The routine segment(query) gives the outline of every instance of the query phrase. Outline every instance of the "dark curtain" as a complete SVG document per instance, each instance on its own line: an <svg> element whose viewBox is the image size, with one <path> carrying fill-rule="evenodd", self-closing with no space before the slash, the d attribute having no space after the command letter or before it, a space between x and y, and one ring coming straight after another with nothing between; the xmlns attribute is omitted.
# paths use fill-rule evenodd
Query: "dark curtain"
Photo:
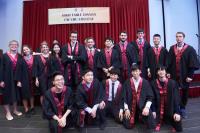
<svg viewBox="0 0 200 133"><path fill-rule="evenodd" d="M39 47L40 43L44 40L48 42L51 47L52 40L56 39L64 45L68 40L70 31L74 30L78 31L78 39L82 44L85 37L91 36L95 38L97 47L100 48L104 47L104 41L105 37L109 36L113 38L117 43L119 40L119 32L124 30L128 32L129 41L136 39L136 30L139 28L143 28L146 34L146 39L149 40L149 19L148 4L148 0L38 0L34 1L24 1L23 14L23 33L22 44L29 44L32 48L34 50ZM70 7L110 7L110 14L111 22L107 24L76 24L54 25L48 25L48 8L68 8Z"/></svg>

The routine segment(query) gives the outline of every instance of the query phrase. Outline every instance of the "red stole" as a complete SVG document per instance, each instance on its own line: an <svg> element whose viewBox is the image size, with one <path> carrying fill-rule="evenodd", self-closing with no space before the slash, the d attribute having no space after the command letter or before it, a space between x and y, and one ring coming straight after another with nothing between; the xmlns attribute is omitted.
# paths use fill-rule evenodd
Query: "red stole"
<svg viewBox="0 0 200 133"><path fill-rule="evenodd" d="M132 91L132 110L131 114L130 123L132 125L134 125L135 121L135 117L136 109L139 104L140 95L142 88L142 84L143 80L142 77L139 83L139 85L136 93L135 85L132 78L130 78L130 83Z"/></svg>
<svg viewBox="0 0 200 133"><path fill-rule="evenodd" d="M88 63L88 67L92 70L93 70L94 64L94 59L95 49L93 50L87 49Z"/></svg>
<svg viewBox="0 0 200 133"><path fill-rule="evenodd" d="M174 47L174 51L176 58L176 74L178 75L177 78L178 79L179 79L180 73L180 61L183 53L186 49L188 46L187 44L184 44L183 48L180 50L177 49L177 45L175 43Z"/></svg>
<svg viewBox="0 0 200 133"><path fill-rule="evenodd" d="M167 102L167 93L168 79L164 82L164 87L162 87L158 79L156 80L159 92L160 96L160 125L163 120L164 114L164 112L165 106Z"/></svg>
<svg viewBox="0 0 200 133"><path fill-rule="evenodd" d="M105 52L106 59L106 63L109 68L111 65L111 58L112 52L112 48L109 50L105 48L104 52Z"/></svg>
<svg viewBox="0 0 200 133"><path fill-rule="evenodd" d="M72 71L71 68L71 64L68 64L67 68L68 72L68 79L70 82L71 78ZM81 75L80 74L80 64L79 64L76 62L75 62L77 70L78 77L80 80ZM79 47L78 42L76 42L74 50L75 50L75 56L78 56ZM67 50L68 55L72 55L72 49L70 43L68 43L68 52Z"/></svg>
<svg viewBox="0 0 200 133"><path fill-rule="evenodd" d="M120 99L119 98L120 95L122 90L122 86L120 82L117 89L117 92L115 96L115 97L114 101L112 98L112 102L116 102L114 103L118 104ZM106 91L106 102L108 100L109 96L109 89L113 89L109 87L109 81L107 78L106 83L105 89Z"/></svg>
<svg viewBox="0 0 200 133"><path fill-rule="evenodd" d="M156 58L156 63L158 64L159 63L159 59L162 48L163 47L159 47L157 48L153 47L153 50L155 54Z"/></svg>
<svg viewBox="0 0 200 133"><path fill-rule="evenodd" d="M42 55L40 55L41 60L44 66L44 72L47 73L47 62L44 56Z"/></svg>
<svg viewBox="0 0 200 133"><path fill-rule="evenodd" d="M143 49L145 41L144 41L140 44L139 45L139 40L137 38L136 42L139 50L139 54L140 66L140 70L142 70L143 64Z"/></svg>
<svg viewBox="0 0 200 133"><path fill-rule="evenodd" d="M93 89L94 83L94 79L93 82L91 84L90 88L88 88L85 82L86 81L82 81L82 85L87 94L88 98L87 102L88 106L90 106L91 107L93 103L93 91L94 87Z"/></svg>
<svg viewBox="0 0 200 133"><path fill-rule="evenodd" d="M28 60L27 61L24 56L24 59L28 67L29 72L32 72L33 61L34 59L32 55L31 54L31 58Z"/></svg>
<svg viewBox="0 0 200 133"><path fill-rule="evenodd" d="M58 99L56 94L54 90L56 88L52 87L51 89L51 93L53 97L53 99L57 108L58 113L58 117L61 118L62 118L64 109L64 106L65 94L67 90L66 86L64 86L61 96L61 101L58 100L60 99ZM61 133L62 131L62 127L58 126L58 133Z"/></svg>
<svg viewBox="0 0 200 133"><path fill-rule="evenodd" d="M18 52L15 56L14 58L8 51L7 54L9 57L12 63L12 68L14 72L16 69L18 58Z"/></svg>

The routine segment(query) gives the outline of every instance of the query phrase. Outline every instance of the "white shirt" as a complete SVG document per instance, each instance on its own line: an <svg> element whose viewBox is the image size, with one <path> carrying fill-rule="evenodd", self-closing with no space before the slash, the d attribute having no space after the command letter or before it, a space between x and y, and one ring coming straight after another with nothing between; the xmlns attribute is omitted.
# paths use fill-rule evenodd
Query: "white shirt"
<svg viewBox="0 0 200 133"><path fill-rule="evenodd" d="M137 92L141 78L140 76L138 80L135 80L133 77L132 79L134 83L136 92Z"/></svg>
<svg viewBox="0 0 200 133"><path fill-rule="evenodd" d="M113 83L111 79L108 79L109 83L109 92L108 101L112 101L113 100L112 97L112 83ZM118 80L114 82L114 98L116 95L119 84L119 81Z"/></svg>

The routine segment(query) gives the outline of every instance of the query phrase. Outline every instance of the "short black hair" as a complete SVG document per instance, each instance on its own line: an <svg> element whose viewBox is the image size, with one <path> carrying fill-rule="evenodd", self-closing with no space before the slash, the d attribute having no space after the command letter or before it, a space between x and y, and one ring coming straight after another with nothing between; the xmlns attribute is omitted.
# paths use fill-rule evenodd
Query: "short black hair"
<svg viewBox="0 0 200 133"><path fill-rule="evenodd" d="M115 74L119 76L120 74L120 70L116 68L112 68L109 72L111 74Z"/></svg>
<svg viewBox="0 0 200 133"><path fill-rule="evenodd" d="M113 43L113 39L110 37L106 37L104 41L105 43L106 41L107 40L112 41Z"/></svg>
<svg viewBox="0 0 200 133"><path fill-rule="evenodd" d="M60 75L63 76L63 73L60 71L55 71L55 73L54 71L52 75L51 75L53 80L54 80L56 76Z"/></svg>
<svg viewBox="0 0 200 133"><path fill-rule="evenodd" d="M81 75L84 76L86 75L84 74L87 74L89 72L94 72L90 69L86 69L82 71Z"/></svg>
<svg viewBox="0 0 200 133"><path fill-rule="evenodd" d="M121 33L125 33L127 36L127 31L121 31L119 35L121 35Z"/></svg>
<svg viewBox="0 0 200 133"><path fill-rule="evenodd" d="M139 69L139 65L137 63L133 63L131 67L131 71L135 71L135 70Z"/></svg>
<svg viewBox="0 0 200 133"><path fill-rule="evenodd" d="M144 34L144 30L142 28L138 28L137 31L137 33L143 32Z"/></svg>
<svg viewBox="0 0 200 133"><path fill-rule="evenodd" d="M161 38L160 34L154 34L153 37L160 37Z"/></svg>
<svg viewBox="0 0 200 133"><path fill-rule="evenodd" d="M163 65L159 64L158 64L156 68L156 72L158 72L158 70L165 70L166 72L167 67Z"/></svg>

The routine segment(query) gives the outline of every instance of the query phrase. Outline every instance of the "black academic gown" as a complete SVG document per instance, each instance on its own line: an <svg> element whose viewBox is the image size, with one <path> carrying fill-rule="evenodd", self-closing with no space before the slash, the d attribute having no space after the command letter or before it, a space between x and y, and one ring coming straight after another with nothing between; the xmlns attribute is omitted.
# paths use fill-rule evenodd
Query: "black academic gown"
<svg viewBox="0 0 200 133"><path fill-rule="evenodd" d="M132 63L137 63L137 58L135 53L137 52L133 50L136 50L132 47L134 46L130 44L132 43L128 43L126 50L127 64L127 68L126 68L128 71L128 78L132 77L131 76L131 67ZM121 79L119 79L123 82L121 83L124 83L126 79L126 77L122 77L123 67L122 54L121 49L119 45L120 44L115 45L114 48L115 48L119 51L120 61L121 65L122 63L121 72L121 77L120 75Z"/></svg>
<svg viewBox="0 0 200 133"><path fill-rule="evenodd" d="M189 88L189 83L186 82L186 78L189 77L193 78L192 77L193 75L195 70L199 69L200 65L199 66L199 61L198 61L196 52L192 46L188 45L188 46L184 52L183 53L180 62L180 79L179 83L181 87L181 88L185 89ZM172 79L176 80L177 79L176 66L176 57L174 51L174 46L177 46L175 45L174 45L170 47L169 54L169 64L168 71L170 74Z"/></svg>
<svg viewBox="0 0 200 133"><path fill-rule="evenodd" d="M153 97L154 97L152 89L148 81L143 78L142 87L138 104L136 110L142 118L142 119L146 124L147 122L148 127L152 129L155 127L155 122L151 111L151 109L149 114L148 117L142 116L142 112L144 107L145 107L147 101L153 101ZM133 98L131 84L130 79L127 79L123 86L123 99L122 97L123 102L127 104L130 111L131 113L132 109L132 104ZM134 127L130 126L129 120L125 119L123 121L124 127L130 129L128 128L132 128Z"/></svg>
<svg viewBox="0 0 200 133"><path fill-rule="evenodd" d="M30 71L26 62L24 58L23 57L21 64L22 64L21 67L21 75L24 75L22 76L21 77L21 81L22 85L21 92L22 99L30 99L33 95L33 91L35 88L35 86L32 75L32 71Z"/></svg>
<svg viewBox="0 0 200 133"><path fill-rule="evenodd" d="M52 86L52 76L54 72L58 71L63 72L64 75L64 71L62 70L62 66L63 67L61 63L57 57L53 55L50 55L48 63L48 84L50 89Z"/></svg>
<svg viewBox="0 0 200 133"><path fill-rule="evenodd" d="M173 80L169 79L167 87L167 102L165 106L164 112L165 120L166 120L178 131L182 130L181 120L180 122L175 122L173 118L173 116L176 112L176 114L180 114L180 108L179 110L180 104L180 97L177 83ZM156 120L157 124L159 122L160 114L160 94L157 82L156 80L155 80L151 82L152 89L154 94L154 100L152 106L152 111L155 112L156 112L157 119Z"/></svg>
<svg viewBox="0 0 200 133"><path fill-rule="evenodd" d="M0 83L3 79L3 63L2 56L0 56Z"/></svg>
<svg viewBox="0 0 200 133"><path fill-rule="evenodd" d="M49 60L47 59L49 58L45 58L46 62L45 64L43 63L41 58L40 55L36 55L34 58L33 67L33 72L32 74L34 78L38 77L39 83L39 90L41 95L44 95L47 90L49 89L48 86L48 65L47 65Z"/></svg>
<svg viewBox="0 0 200 133"><path fill-rule="evenodd" d="M90 96L89 96L84 87L82 83L80 83L77 89L76 99L76 103L79 110L80 110L79 123L80 126L84 125L84 120L82 120L83 116L81 115L84 115L80 112L84 112L86 111L82 111L87 107L91 107L91 108L95 105L99 103L104 100L103 90L102 85L97 79L94 79L92 84L93 87L90 88L92 92ZM105 122L105 113L104 109L100 109L98 108L96 113L97 115L97 119L100 123L100 124ZM89 97L93 97L90 99L89 101ZM90 118L89 122L91 120ZM87 113L86 114L87 116ZM85 116L84 117L85 119Z"/></svg>
<svg viewBox="0 0 200 133"><path fill-rule="evenodd" d="M147 79L147 68L148 66L147 61L147 57L148 55L147 54L150 47L150 44L146 41L145 41L143 49L143 62L142 60L143 63L141 72L143 73L141 74L143 78ZM132 53L137 57L136 61L137 59L137 64L141 65L141 62L139 56L139 49L137 44L136 41L133 41L132 43L134 51L136 51L136 53Z"/></svg>
<svg viewBox="0 0 200 133"><path fill-rule="evenodd" d="M105 49L102 49L99 54L99 59L97 65L98 70L99 72L98 79L101 81L108 78L107 77L107 76L102 69L104 68L108 68L112 66L115 68L119 69L121 68L120 55L118 50L114 48L112 50L110 65L109 67L106 61Z"/></svg>
<svg viewBox="0 0 200 133"><path fill-rule="evenodd" d="M68 58L69 53L68 52L68 45L65 45L62 49L62 57L61 55L62 62L64 65L64 74L66 86L67 85L74 87L75 87L80 83L81 79L81 74L84 68L84 66L86 62L87 56L84 46L79 43L75 44L78 45L78 55L75 55L75 51L76 47L72 53L73 58L74 59ZM69 80L69 76L70 76L68 72L68 65L70 65L71 73L71 80ZM78 73L77 65L81 66L80 67L80 71ZM76 88L71 88L74 89Z"/></svg>
<svg viewBox="0 0 200 133"><path fill-rule="evenodd" d="M54 117L52 116L57 115L58 117L58 110L54 100L52 93L50 88L45 94L43 104L43 112L44 118L46 118L49 122L49 126L51 133L57 133L58 131L58 122L52 118ZM63 116L68 109L72 110L70 114L68 116L66 122L66 127L73 126L71 125L75 124L77 116L76 112L73 108L73 105L74 101L72 99L72 91L68 86L67 89L64 95L64 105Z"/></svg>
<svg viewBox="0 0 200 133"><path fill-rule="evenodd" d="M94 54L93 61L93 70L92 68L94 76L96 79L97 77L97 72L98 74L97 70L97 66L99 55L100 52L97 50L96 49ZM89 62L88 57L89 59L88 54L86 59L87 61L85 64L85 68L83 69L91 69L89 66L88 60ZM87 53L87 50L86 51Z"/></svg>
<svg viewBox="0 0 200 133"><path fill-rule="evenodd" d="M153 47L149 48L148 52L147 56L148 54L147 59L148 63L146 64L148 64L148 68L150 68L151 76L151 78L149 79L153 80L157 78L156 67L157 69L158 65L161 65L167 67L168 67L168 52L166 48L162 47L162 50L161 48L159 59L157 63L156 58L156 57L155 53L153 49Z"/></svg>
<svg viewBox="0 0 200 133"><path fill-rule="evenodd" d="M22 57L19 53L17 62L16 69L17 70L13 71L12 66L12 62L9 56L5 53L2 58L2 81L4 81L6 87L2 88L3 96L3 104L12 104L14 102L18 102L20 99L20 89L21 88L17 87L17 81L20 81L21 77L20 72Z"/></svg>

